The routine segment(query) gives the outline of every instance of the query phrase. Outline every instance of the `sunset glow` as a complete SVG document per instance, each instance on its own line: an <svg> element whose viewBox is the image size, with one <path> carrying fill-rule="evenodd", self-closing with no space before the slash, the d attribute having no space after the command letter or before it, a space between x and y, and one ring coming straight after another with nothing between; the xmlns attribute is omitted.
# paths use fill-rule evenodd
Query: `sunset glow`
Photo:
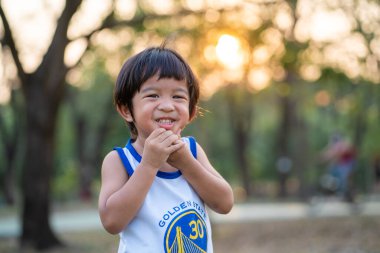
<svg viewBox="0 0 380 253"><path fill-rule="evenodd" d="M218 59L226 68L231 69L237 69L241 68L244 64L245 60L244 54L242 49L240 41L235 37L227 34L225 34L220 37L216 46L216 54Z"/></svg>

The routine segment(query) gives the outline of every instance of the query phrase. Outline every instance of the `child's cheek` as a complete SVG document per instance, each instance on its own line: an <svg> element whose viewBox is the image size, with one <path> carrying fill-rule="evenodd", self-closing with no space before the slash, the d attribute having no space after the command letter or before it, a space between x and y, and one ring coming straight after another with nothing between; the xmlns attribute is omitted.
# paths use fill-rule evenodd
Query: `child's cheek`
<svg viewBox="0 0 380 253"><path fill-rule="evenodd" d="M175 127L177 128L173 129L173 133L179 136L181 136L181 133L183 129L182 125L181 127Z"/></svg>

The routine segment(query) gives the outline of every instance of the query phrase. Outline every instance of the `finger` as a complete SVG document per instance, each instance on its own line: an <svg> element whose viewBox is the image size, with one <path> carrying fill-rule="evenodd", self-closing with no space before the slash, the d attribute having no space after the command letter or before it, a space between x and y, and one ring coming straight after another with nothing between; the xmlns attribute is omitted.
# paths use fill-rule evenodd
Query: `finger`
<svg viewBox="0 0 380 253"><path fill-rule="evenodd" d="M184 142L180 141L177 142L167 148L168 152L171 153L172 153L182 148L185 144Z"/></svg>
<svg viewBox="0 0 380 253"><path fill-rule="evenodd" d="M156 138L165 132L167 131L163 128L158 128L154 130L153 130L149 137L147 137L152 139Z"/></svg>
<svg viewBox="0 0 380 253"><path fill-rule="evenodd" d="M184 143L184 142L179 136L178 139L171 145L179 144L180 143Z"/></svg>
<svg viewBox="0 0 380 253"><path fill-rule="evenodd" d="M166 139L162 141L162 144L165 146L170 146L174 144L175 144L175 142L179 140L179 137L176 135L172 133L171 135L166 138Z"/></svg>
<svg viewBox="0 0 380 253"><path fill-rule="evenodd" d="M166 131L162 133L157 137L157 141L162 143L163 142L168 138L174 135L172 131L168 130L169 131Z"/></svg>

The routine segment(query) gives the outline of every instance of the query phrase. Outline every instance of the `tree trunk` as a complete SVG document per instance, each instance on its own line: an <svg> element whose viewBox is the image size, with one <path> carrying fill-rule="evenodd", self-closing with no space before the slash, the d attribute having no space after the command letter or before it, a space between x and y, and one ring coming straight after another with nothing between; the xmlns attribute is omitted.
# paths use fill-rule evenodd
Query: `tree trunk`
<svg viewBox="0 0 380 253"><path fill-rule="evenodd" d="M353 137L352 144L355 151L355 159L354 172L362 171L361 173L357 173L354 178L350 178L350 183L357 185L358 183L364 192L368 193L371 189L370 187L372 183L372 168L369 166L363 166L364 163L360 155L361 154L366 131L368 127L368 108L369 108L372 100L376 101L376 97L372 98L376 93L376 89L375 85L371 84L372 86L369 90L368 87L364 87L362 92L358 91L359 90L353 91L357 93L356 99L357 99L355 108L351 115L352 115L351 124L353 128ZM357 84L351 84L358 90ZM364 86L366 84L359 84ZM349 196L353 198L353 195ZM353 194L352 190L350 193Z"/></svg>
<svg viewBox="0 0 380 253"><path fill-rule="evenodd" d="M115 110L112 99L107 99L107 101L104 105L100 105L105 109L97 111L102 114L102 120L96 124L94 129L89 128L91 125L87 116L78 109L79 107L78 102L80 98L78 90L77 93L69 92L68 97L68 102L70 106L73 117L75 129L75 148L78 160L79 180L79 196L82 201L89 201L93 198L92 188L92 184L95 172L99 167L102 161L102 148L106 138Z"/></svg>
<svg viewBox="0 0 380 253"><path fill-rule="evenodd" d="M278 158L277 162L278 184L278 198L287 198L289 193L287 187L289 176L293 173L298 181L298 185L297 194L301 199L305 199L306 195L306 187L304 177L304 171L307 167L308 152L309 146L307 138L307 131L305 121L300 117L301 113L297 109L301 103L300 98L302 93L292 94L292 90L297 90L298 92L303 88L299 86L299 83L297 75L289 69L286 79L287 85L289 85L290 93L279 98L279 104L281 115L277 144L277 150Z"/></svg>
<svg viewBox="0 0 380 253"><path fill-rule="evenodd" d="M21 246L30 246L39 249L46 249L61 245L61 243L53 232L49 223L50 213L50 186L51 178L54 167L55 141L55 126L59 107L62 101L66 87L65 79L68 69L64 62L64 54L66 47L69 42L67 35L68 28L71 18L81 4L82 0L69 0L66 4L60 17L51 43L42 61L35 72L31 74L25 74L21 67L17 67L20 73L23 73L22 77L22 89L25 97L26 117L26 151L24 167L22 173L22 191L23 195L22 218L22 232L20 240Z"/></svg>
<svg viewBox="0 0 380 253"><path fill-rule="evenodd" d="M15 115L12 120L11 126L7 127L3 119L3 116L0 110L0 134L3 136L0 140L2 142L4 149L4 158L3 164L5 169L4 170L3 186L4 196L6 204L12 206L15 202L15 175L17 156L20 151L20 147L24 146L20 142L23 138L23 132L24 122L20 119L23 115L21 111L20 102L16 97L16 92L13 88L9 105L13 115Z"/></svg>
<svg viewBox="0 0 380 253"><path fill-rule="evenodd" d="M295 140L295 152L293 156L294 158L294 172L298 181L298 187L297 191L298 197L302 200L306 200L308 196L308 191L307 183L305 179L305 170L307 170L309 158L309 144L307 130L307 126L304 120L298 116L297 117L295 127L294 142Z"/></svg>
<svg viewBox="0 0 380 253"><path fill-rule="evenodd" d="M278 178L278 197L283 198L287 197L288 193L286 185L290 172L292 168L292 159L290 154L289 145L289 141L291 133L291 129L293 118L294 110L294 106L289 94L284 96L280 97L279 103L280 111L281 111L280 116L281 118L279 126L279 130L277 138L277 157L276 166Z"/></svg>
<svg viewBox="0 0 380 253"><path fill-rule="evenodd" d="M11 147L6 147L7 149L6 151L7 155L5 163L5 171L3 183L3 187L5 200L7 205L13 206L15 202L15 178L14 174L15 166L16 148L13 144Z"/></svg>
<svg viewBox="0 0 380 253"><path fill-rule="evenodd" d="M253 114L252 98L252 94L243 88L235 86L232 86L227 89L227 98L229 109L230 115L230 119L232 130L233 144L233 152L235 152L236 161L239 168L242 182L247 195L248 196L252 196L252 181L250 168L248 159L247 154L249 146L251 129Z"/></svg>
<svg viewBox="0 0 380 253"><path fill-rule="evenodd" d="M241 172L241 176L244 188L247 194L247 196L251 196L252 194L252 184L251 175L248 164L247 157L248 145L247 136L243 129L239 123L243 123L239 121L237 125L236 123L236 127L233 131L234 135L234 139L236 144L234 148L237 160L237 163L239 167Z"/></svg>
<svg viewBox="0 0 380 253"><path fill-rule="evenodd" d="M90 201L92 197L91 183L92 179L92 172L91 165L89 161L87 153L90 151L86 147L90 147L87 142L89 138L88 137L88 131L85 130L87 125L85 120L83 116L79 114L75 116L76 141L76 147L77 151L76 152L78 156L79 168L79 193L81 200L86 201Z"/></svg>
<svg viewBox="0 0 380 253"><path fill-rule="evenodd" d="M39 88L41 84L39 79L35 79L30 81L25 93L27 103L26 112L26 150L25 161L22 177L23 207L22 208L22 225L21 246L31 246L38 249L47 249L61 244L53 232L49 223L50 205L50 184L52 173L54 166L55 140L55 125L59 100L52 102L45 92Z"/></svg>
<svg viewBox="0 0 380 253"><path fill-rule="evenodd" d="M14 205L15 199L14 192L15 194L14 183L14 167L16 155L17 140L12 137L8 137L11 135L7 130L0 114L0 132L2 135L1 141L3 142L4 156L3 167L4 165L4 176L2 179L2 188L6 204L11 206ZM15 125L14 127L15 131L18 129Z"/></svg>
<svg viewBox="0 0 380 253"><path fill-rule="evenodd" d="M86 136L87 137L78 138L78 140L83 140L86 145L77 144L80 149L78 155L79 153L80 175L80 198L85 201L90 201L93 196L92 187L92 183L94 178L95 170L99 168L99 164L101 164L101 156L102 149L109 127L112 113L108 109L107 111L108 113L104 115L104 119L101 124L95 131L93 142L91 144L88 140L88 135L85 135L86 130L82 132L82 136ZM114 109L112 103L108 108Z"/></svg>

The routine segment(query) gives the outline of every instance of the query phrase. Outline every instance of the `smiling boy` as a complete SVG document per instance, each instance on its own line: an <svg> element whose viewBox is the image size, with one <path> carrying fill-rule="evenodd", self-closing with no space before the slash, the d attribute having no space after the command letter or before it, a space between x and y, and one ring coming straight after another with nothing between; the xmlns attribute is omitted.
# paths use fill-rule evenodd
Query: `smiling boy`
<svg viewBox="0 0 380 253"><path fill-rule="evenodd" d="M230 186L212 166L202 148L193 137L181 137L181 131L195 118L199 94L198 82L189 66L179 54L172 50L163 46L149 48L127 60L120 71L116 84L114 95L115 105L120 115L128 124L132 136L125 148L117 148L105 157L102 166L102 183L99 198L99 213L104 228L111 234L120 233L119 253L134 252L201 252L212 252L211 228L206 206L218 213L228 213L233 205L233 194Z"/></svg>

